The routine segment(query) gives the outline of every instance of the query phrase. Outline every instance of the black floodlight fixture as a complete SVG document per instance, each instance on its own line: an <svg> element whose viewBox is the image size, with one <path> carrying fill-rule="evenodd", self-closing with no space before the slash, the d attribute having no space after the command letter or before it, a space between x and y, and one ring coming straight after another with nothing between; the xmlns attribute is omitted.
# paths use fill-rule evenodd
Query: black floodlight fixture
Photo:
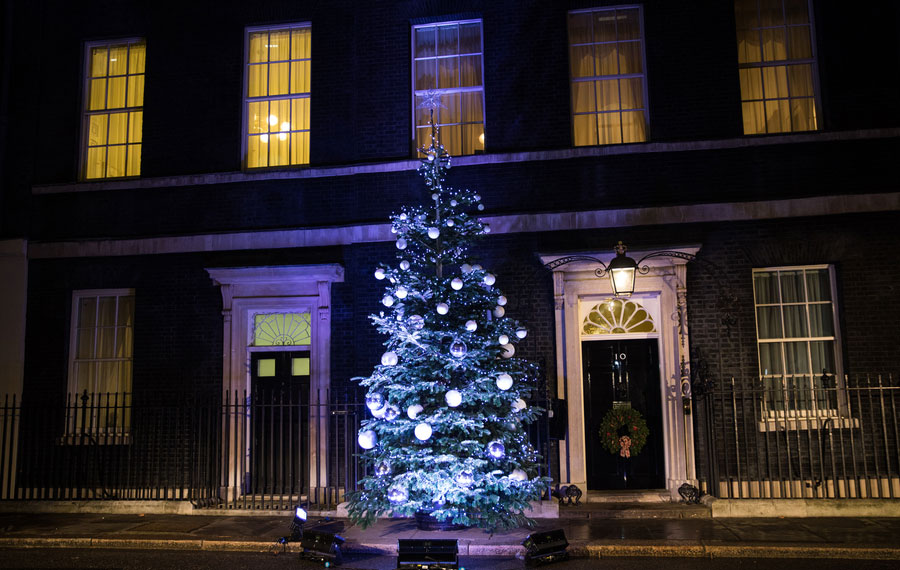
<svg viewBox="0 0 900 570"><path fill-rule="evenodd" d="M278 542L283 545L289 542L297 542L303 537L303 524L307 521L308 515L306 510L299 506L297 506L289 530L289 535L281 537Z"/></svg>
<svg viewBox="0 0 900 570"><path fill-rule="evenodd" d="M454 539L398 539L398 550L397 569L402 570L465 570L458 565L458 541Z"/></svg>
<svg viewBox="0 0 900 570"><path fill-rule="evenodd" d="M341 545L346 541L342 537L334 533L319 530L307 529L303 534L300 540L300 544L303 550L300 555L301 559L306 559L322 563L326 568L341 564L342 560Z"/></svg>
<svg viewBox="0 0 900 570"><path fill-rule="evenodd" d="M533 533L526 538L521 544L526 548L525 559L526 565L531 566L564 560L568 560L569 556L566 550L569 544L562 529Z"/></svg>

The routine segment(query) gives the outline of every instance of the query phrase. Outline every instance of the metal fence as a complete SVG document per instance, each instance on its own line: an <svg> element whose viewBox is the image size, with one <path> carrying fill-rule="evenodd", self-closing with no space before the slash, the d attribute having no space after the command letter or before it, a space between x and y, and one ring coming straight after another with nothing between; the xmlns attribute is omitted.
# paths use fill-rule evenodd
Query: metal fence
<svg viewBox="0 0 900 570"><path fill-rule="evenodd" d="M24 402L11 395L0 402L0 500L186 500L202 508L288 510L301 503L320 511L333 509L366 473L357 453L356 435L366 410L359 395L352 392L289 390L265 393L229 392L222 394L78 394L61 401L37 400ZM532 443L546 460L550 450L546 417L528 428ZM545 465L538 475L547 475Z"/></svg>
<svg viewBox="0 0 900 570"><path fill-rule="evenodd" d="M705 475L700 477L708 493L723 498L900 498L900 388L891 375L846 376L842 382L832 376L824 375L817 377L774 377L730 380L716 383L703 396Z"/></svg>

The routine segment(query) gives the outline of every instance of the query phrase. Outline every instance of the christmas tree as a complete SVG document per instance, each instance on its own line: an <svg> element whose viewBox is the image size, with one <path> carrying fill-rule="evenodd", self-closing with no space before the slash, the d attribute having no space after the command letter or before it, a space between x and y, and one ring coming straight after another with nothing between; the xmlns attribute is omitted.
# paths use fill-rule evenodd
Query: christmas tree
<svg viewBox="0 0 900 570"><path fill-rule="evenodd" d="M439 142L438 130L432 125L431 146L421 149L425 156L419 170L432 197L425 205L404 208L392 217L392 232L396 234L397 262L376 267L374 276L388 284L382 302L387 310L371 317L380 332L389 336L381 362L368 377L355 379L368 389L366 404L373 417L363 421L357 438L373 474L359 481L359 489L348 496L348 511L353 521L366 526L385 513L400 517L426 512L439 521L494 530L534 524L523 514L548 486L549 479L536 476L539 459L524 430L542 411L526 403L535 387L536 366L516 356L516 344L526 337L527 330L504 313L507 300L495 285L497 277L467 257L474 240L491 230L475 213L484 209L479 194L444 187L444 178L451 159Z"/></svg>

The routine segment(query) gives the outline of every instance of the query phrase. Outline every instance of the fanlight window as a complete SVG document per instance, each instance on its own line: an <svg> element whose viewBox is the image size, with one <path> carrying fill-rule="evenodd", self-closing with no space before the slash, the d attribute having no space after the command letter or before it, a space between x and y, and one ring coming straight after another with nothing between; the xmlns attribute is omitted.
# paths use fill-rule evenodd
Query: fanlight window
<svg viewBox="0 0 900 570"><path fill-rule="evenodd" d="M254 333L253 346L282 346L311 345L311 336L310 313L291 313L257 314L254 318Z"/></svg>
<svg viewBox="0 0 900 570"><path fill-rule="evenodd" d="M639 304L631 300L609 299L594 306L584 319L582 333L586 335L618 334L629 333L648 333L657 332L652 318L648 311Z"/></svg>

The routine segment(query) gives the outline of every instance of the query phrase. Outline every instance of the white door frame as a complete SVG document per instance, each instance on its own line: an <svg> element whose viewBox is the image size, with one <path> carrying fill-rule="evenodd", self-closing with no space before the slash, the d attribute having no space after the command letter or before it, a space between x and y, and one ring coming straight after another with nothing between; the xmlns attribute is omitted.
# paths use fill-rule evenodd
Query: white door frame
<svg viewBox="0 0 900 570"><path fill-rule="evenodd" d="M694 437L691 416L685 413L683 395L689 395L689 345L686 300L686 259L675 257L656 257L645 261L650 271L645 275L636 274L635 292L659 299L658 338L666 488L673 498L678 498L678 488L684 483L697 484L694 461ZM587 449L584 434L585 429L581 340L580 304L614 296L609 278L598 278L594 272L599 266L591 261L576 261L559 267L553 271L555 314L557 397L566 400L568 411L567 437L560 441L560 484L572 484L587 489L586 453L599 451ZM571 255L583 255L606 261L614 258L615 251L577 252L539 255L543 264ZM665 249L694 256L699 250L699 246L684 246ZM604 335L603 339L628 338L647 338L647 335ZM636 260L651 252L629 251L628 255Z"/></svg>

